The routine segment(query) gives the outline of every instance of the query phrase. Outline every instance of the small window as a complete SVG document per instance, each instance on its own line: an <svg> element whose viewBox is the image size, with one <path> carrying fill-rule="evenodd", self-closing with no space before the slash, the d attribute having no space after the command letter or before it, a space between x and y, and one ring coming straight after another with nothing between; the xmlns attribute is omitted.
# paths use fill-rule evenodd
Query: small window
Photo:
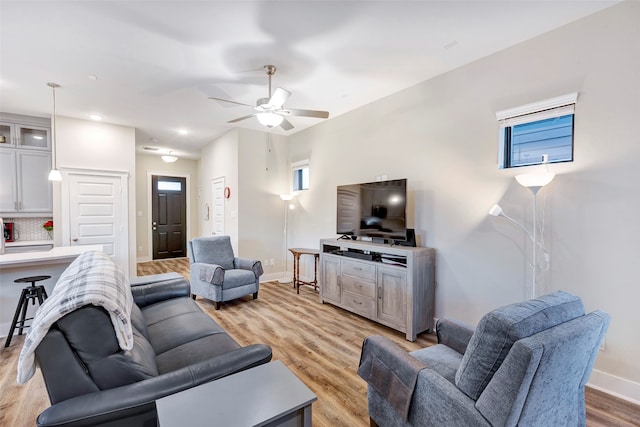
<svg viewBox="0 0 640 427"><path fill-rule="evenodd" d="M297 162L292 164L293 176L293 185L292 187L293 191L308 190L309 188L309 160L303 160L305 161Z"/></svg>
<svg viewBox="0 0 640 427"><path fill-rule="evenodd" d="M160 191L182 191L181 182L177 181L160 181L160 179L157 183L157 189Z"/></svg>
<svg viewBox="0 0 640 427"><path fill-rule="evenodd" d="M541 164L573 161L574 125L574 112L577 93L498 112L496 115L500 124L499 149L499 168L508 168Z"/></svg>

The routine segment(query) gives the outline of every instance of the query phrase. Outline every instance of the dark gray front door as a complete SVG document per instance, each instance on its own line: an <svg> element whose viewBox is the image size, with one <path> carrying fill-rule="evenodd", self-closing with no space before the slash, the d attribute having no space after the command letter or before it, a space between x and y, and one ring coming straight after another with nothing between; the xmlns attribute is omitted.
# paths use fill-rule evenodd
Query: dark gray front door
<svg viewBox="0 0 640 427"><path fill-rule="evenodd" d="M179 177L157 176L153 175L152 180L152 225L153 259L161 259L187 256L186 247L186 178Z"/></svg>

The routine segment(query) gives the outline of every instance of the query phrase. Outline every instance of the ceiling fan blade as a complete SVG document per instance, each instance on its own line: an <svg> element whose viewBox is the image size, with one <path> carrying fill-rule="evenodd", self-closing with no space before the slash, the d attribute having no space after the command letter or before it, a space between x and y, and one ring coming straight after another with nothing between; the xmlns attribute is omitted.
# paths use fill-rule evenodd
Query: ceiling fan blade
<svg viewBox="0 0 640 427"><path fill-rule="evenodd" d="M250 118L255 116L255 114L250 114L252 115L249 115L234 119L227 122L228 123L234 123Z"/></svg>
<svg viewBox="0 0 640 427"><path fill-rule="evenodd" d="M247 104L234 101L220 98L213 97L209 97L209 99L219 101L230 103L231 103L244 106L253 107L252 105Z"/></svg>
<svg viewBox="0 0 640 427"><path fill-rule="evenodd" d="M293 129L294 127L289 121L284 118L280 125L281 128L286 131Z"/></svg>
<svg viewBox="0 0 640 427"><path fill-rule="evenodd" d="M325 111L312 110L296 109L287 109L292 116L304 116L309 117L320 118L325 119L329 117L329 112Z"/></svg>
<svg viewBox="0 0 640 427"><path fill-rule="evenodd" d="M269 100L268 105L269 105L278 109L282 108L285 101L291 96L291 92L284 89L278 87L274 92Z"/></svg>

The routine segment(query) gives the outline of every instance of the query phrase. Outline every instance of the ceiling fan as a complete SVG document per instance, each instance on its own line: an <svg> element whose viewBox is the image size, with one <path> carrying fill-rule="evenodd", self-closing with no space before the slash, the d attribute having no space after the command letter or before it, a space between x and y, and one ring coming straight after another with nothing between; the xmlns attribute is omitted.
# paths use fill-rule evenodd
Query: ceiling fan
<svg viewBox="0 0 640 427"><path fill-rule="evenodd" d="M226 102L253 108L255 112L251 114L228 121L228 123L235 123L255 116L261 124L269 128L279 126L286 131L295 128L285 117L288 116L301 116L325 119L329 117L329 112L325 111L284 108L284 104L292 93L279 87L271 94L271 80L276 71L276 67L272 65L266 65L263 67L268 77L268 98L262 98L258 99L255 106L235 101L213 97L209 97L209 99Z"/></svg>

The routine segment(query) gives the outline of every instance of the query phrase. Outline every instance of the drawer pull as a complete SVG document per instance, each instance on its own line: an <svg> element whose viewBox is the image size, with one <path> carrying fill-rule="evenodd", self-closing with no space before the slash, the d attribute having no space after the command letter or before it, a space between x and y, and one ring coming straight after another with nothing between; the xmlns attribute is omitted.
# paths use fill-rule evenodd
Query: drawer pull
<svg viewBox="0 0 640 427"><path fill-rule="evenodd" d="M354 303L362 305L362 302L354 300L353 301Z"/></svg>

